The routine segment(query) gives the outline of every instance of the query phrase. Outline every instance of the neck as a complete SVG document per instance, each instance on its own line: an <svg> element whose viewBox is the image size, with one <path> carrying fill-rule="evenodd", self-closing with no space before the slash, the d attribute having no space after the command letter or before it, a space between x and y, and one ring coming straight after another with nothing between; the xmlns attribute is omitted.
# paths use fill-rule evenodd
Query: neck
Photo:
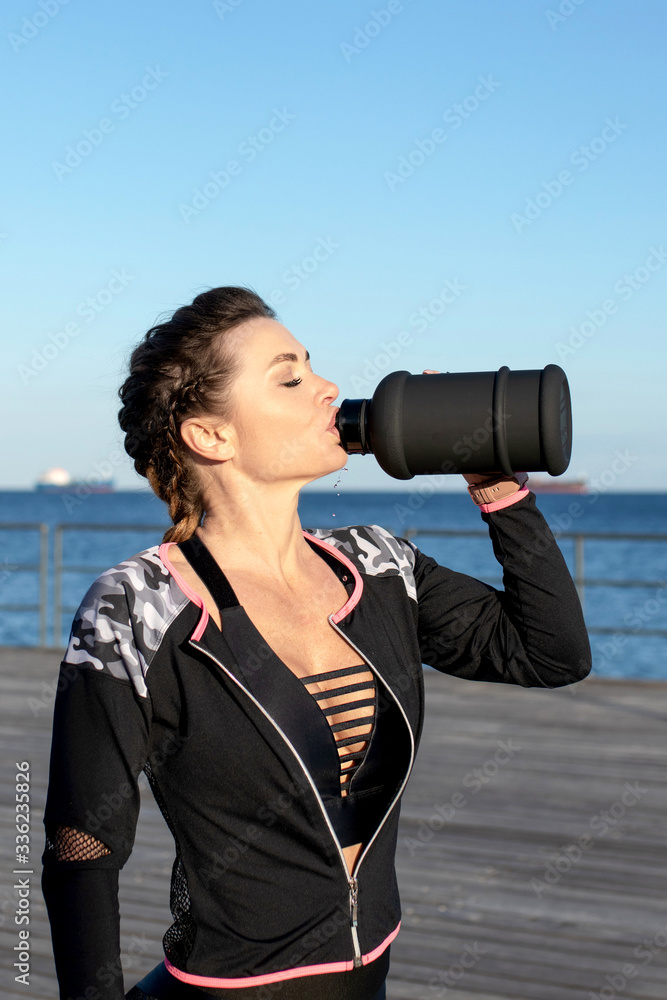
<svg viewBox="0 0 667 1000"><path fill-rule="evenodd" d="M205 518L196 533L224 568L235 569L281 583L298 579L312 553L303 535L298 512L299 488L294 483L245 483L239 489L219 488L207 501Z"/></svg>

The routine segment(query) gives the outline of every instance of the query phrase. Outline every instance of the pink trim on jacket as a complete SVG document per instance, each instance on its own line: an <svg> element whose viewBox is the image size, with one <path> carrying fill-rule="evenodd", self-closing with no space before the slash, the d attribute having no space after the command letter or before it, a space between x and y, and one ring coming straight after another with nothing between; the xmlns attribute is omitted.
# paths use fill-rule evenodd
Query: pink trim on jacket
<svg viewBox="0 0 667 1000"><path fill-rule="evenodd" d="M485 504L478 505L480 510L487 513L502 509L516 502L524 497L530 492L528 487L524 485L521 489L514 494L501 500Z"/></svg>
<svg viewBox="0 0 667 1000"><path fill-rule="evenodd" d="M197 606L202 609L202 614L191 639L198 640L202 637L209 620L209 615L204 598L189 585L173 565L168 555L169 549L176 542L170 542L159 545L159 557L182 591ZM311 541L330 552L350 570L355 581L355 589L341 609L332 615L332 620L336 623L346 616L357 604L363 591L363 581L357 569L351 561L334 546L314 537L302 528L302 534Z"/></svg>
<svg viewBox="0 0 667 1000"><path fill-rule="evenodd" d="M355 581L355 587L353 592L340 610L331 616L335 624L348 614L357 604L361 596L363 589L363 582L361 576L353 563L338 549L334 546L309 534L306 530L302 530L303 535L313 542L329 551L350 570Z"/></svg>
<svg viewBox="0 0 667 1000"><path fill-rule="evenodd" d="M159 557L169 572L174 578L178 586L191 601L203 611L192 637L192 639L196 640L200 639L208 623L209 615L205 602L202 596L190 587L190 586L172 564L168 556L169 549L176 542L162 543L159 548Z"/></svg>
<svg viewBox="0 0 667 1000"><path fill-rule="evenodd" d="M312 975L351 971L354 967L354 960L325 963L283 970L273 973L254 976L227 978L200 976L184 972L174 966L165 955L164 962L165 966L172 975L181 981L202 987L223 988L234 988L265 985L275 982ZM395 938L400 930L401 921L396 927L379 946L362 956L362 964L366 965L377 959Z"/></svg>

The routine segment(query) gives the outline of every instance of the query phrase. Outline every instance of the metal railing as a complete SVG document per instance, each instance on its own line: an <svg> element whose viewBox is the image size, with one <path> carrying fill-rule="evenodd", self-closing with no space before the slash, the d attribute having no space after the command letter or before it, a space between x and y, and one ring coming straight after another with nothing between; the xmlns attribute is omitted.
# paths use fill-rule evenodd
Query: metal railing
<svg viewBox="0 0 667 1000"><path fill-rule="evenodd" d="M596 587L663 589L667 588L667 580L592 579L586 579L584 574L585 560L585 542L603 540L642 542L667 542L667 534L647 533L606 533L556 532L557 541L564 539L572 539L574 543L574 570L573 577L583 610L585 607L585 588ZM402 537L409 539L418 535L432 537L471 537L488 538L487 531L456 529L435 529L410 527L402 531ZM625 628L614 626L587 626L587 631L592 634L626 634L667 638L667 629L653 628ZM489 583L502 583L502 576L486 577Z"/></svg>
<svg viewBox="0 0 667 1000"><path fill-rule="evenodd" d="M47 630L48 596L48 557L49 527L46 523L34 522L6 522L0 524L0 529L7 530L35 531L39 533L39 561L35 563L5 563L5 568L0 573L0 579L16 571L26 571L39 572L39 603L0 603L0 612L15 612L36 611L39 616L39 628L40 646L46 646Z"/></svg>
<svg viewBox="0 0 667 1000"><path fill-rule="evenodd" d="M62 642L62 615L75 613L76 607L63 604L63 577L69 573L100 574L109 565L71 564L64 562L64 537L66 532L78 530L108 532L151 532L161 537L168 524L111 524L67 523L54 526L52 646L60 646ZM585 604L586 590L591 587L636 588L663 590L667 587L667 580L585 578L585 543L597 541L667 542L667 534L557 532L557 540L572 539L574 551L574 570L573 577L583 608ZM0 612L36 612L39 617L39 646L47 646L49 610L49 526L44 523L0 523L0 530L26 530L39 532L39 562L6 564L5 574L18 570L37 572L39 576L39 603L0 603ZM401 536L410 539L417 536L488 538L487 531L460 529L445 529L409 527L400 531ZM631 628L587 625L590 634L626 634L667 638L667 629L641 627ZM485 580L494 585L502 582L501 576L485 576ZM0 565L0 582L3 577L2 563Z"/></svg>
<svg viewBox="0 0 667 1000"><path fill-rule="evenodd" d="M130 532L134 531L159 533L161 537L169 525L131 524L109 524L68 523L56 525L54 531L54 605L53 628L53 646L60 645L61 621L62 615L66 613L72 614L77 610L77 606L65 606L62 602L62 585L64 573L100 573L109 568L108 565L99 566L64 564L63 559L63 536L66 531L77 530L112 532Z"/></svg>

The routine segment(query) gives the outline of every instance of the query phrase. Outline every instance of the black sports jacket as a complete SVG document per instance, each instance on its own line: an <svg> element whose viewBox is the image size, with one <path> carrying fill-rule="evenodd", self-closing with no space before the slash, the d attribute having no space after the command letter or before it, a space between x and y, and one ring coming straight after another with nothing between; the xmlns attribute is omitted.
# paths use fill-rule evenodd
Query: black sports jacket
<svg viewBox="0 0 667 1000"><path fill-rule="evenodd" d="M169 545L156 545L106 571L92 584L75 617L56 696L49 788L44 820L47 834L43 879L62 997L81 997L94 985L96 1000L122 1000L123 990L119 958L118 874L132 850L139 807L138 777L144 769L177 847L170 888L173 923L164 936L165 964L176 979L242 1000L258 987L308 975L324 982L373 965L387 950L401 923L394 861L401 796L413 766L424 717L423 663L464 679L556 688L578 681L591 671L590 647L576 590L560 551L531 493L504 509L481 513L503 572L504 592L438 564L413 544L376 525L305 530L304 536L337 574L349 593L345 605L327 619L377 676L379 724L374 727L368 759L375 772L364 775L366 761L350 781L361 809L367 796L365 847L350 873L324 804L339 792L337 750L324 714L298 678L275 655L239 605L223 609L221 633L196 595L169 563ZM95 837L109 852L89 860L57 861L53 845L58 825ZM313 777L330 766L335 788L318 787Z"/></svg>

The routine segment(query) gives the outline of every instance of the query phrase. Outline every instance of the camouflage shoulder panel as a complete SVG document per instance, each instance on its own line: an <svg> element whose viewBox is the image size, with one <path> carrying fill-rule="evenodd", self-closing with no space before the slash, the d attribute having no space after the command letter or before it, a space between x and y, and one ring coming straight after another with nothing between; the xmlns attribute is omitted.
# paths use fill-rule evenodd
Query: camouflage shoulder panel
<svg viewBox="0 0 667 1000"><path fill-rule="evenodd" d="M332 529L303 529L317 538L330 543L339 549L369 576L400 575L410 598L417 601L417 593L414 575L415 557L413 546L400 540L386 529L378 525L355 525Z"/></svg>
<svg viewBox="0 0 667 1000"><path fill-rule="evenodd" d="M64 661L103 671L120 679L130 680L141 697L147 697L146 675L151 662L170 624L189 601L167 571L159 557L159 545L155 545L101 573L93 583L85 595L74 617Z"/></svg>

